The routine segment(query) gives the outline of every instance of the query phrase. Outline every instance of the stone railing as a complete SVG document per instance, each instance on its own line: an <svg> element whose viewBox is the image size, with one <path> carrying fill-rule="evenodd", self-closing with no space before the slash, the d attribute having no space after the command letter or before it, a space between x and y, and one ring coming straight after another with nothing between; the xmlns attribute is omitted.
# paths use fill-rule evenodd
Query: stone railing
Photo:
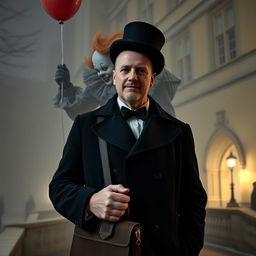
<svg viewBox="0 0 256 256"><path fill-rule="evenodd" d="M28 219L26 222L14 224L6 226L4 230L0 235L0 256L68 256L71 244L73 231L74 227L71 223L62 217L57 217L44 219L40 219L40 213L38 214L34 213L28 217Z"/></svg>
<svg viewBox="0 0 256 256"><path fill-rule="evenodd" d="M22 256L23 239L24 237L25 230L24 228L20 228L10 227L11 228L7 228L1 233L0 234L0 256Z"/></svg>
<svg viewBox="0 0 256 256"><path fill-rule="evenodd" d="M243 208L207 208L206 226L205 235L205 242L223 246L225 247L234 249L238 251L251 254L256 255L256 212L249 209Z"/></svg>
<svg viewBox="0 0 256 256"><path fill-rule="evenodd" d="M34 213L29 216L26 222L14 224L6 226L4 230L0 235L0 256L68 256L71 243L74 226L67 220L53 212L44 212ZM206 244L216 245L234 249L238 251L253 255L256 255L256 212L245 208L207 208L205 239Z"/></svg>

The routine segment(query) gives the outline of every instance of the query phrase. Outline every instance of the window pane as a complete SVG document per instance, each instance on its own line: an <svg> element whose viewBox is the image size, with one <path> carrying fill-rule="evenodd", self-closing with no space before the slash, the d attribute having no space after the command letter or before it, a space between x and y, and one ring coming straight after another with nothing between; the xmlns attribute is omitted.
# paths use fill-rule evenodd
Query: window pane
<svg viewBox="0 0 256 256"><path fill-rule="evenodd" d="M224 36L222 35L218 37L217 38L217 44L219 59L219 64L224 64L225 62L225 56L224 41Z"/></svg>
<svg viewBox="0 0 256 256"><path fill-rule="evenodd" d="M235 29L235 16L234 9L232 5L225 5L227 6L222 6L217 10L215 12L212 17L213 27L213 36L215 39L215 56L216 63L217 65L221 65L226 63L231 60L237 57L237 47Z"/></svg>
<svg viewBox="0 0 256 256"><path fill-rule="evenodd" d="M230 29L227 33L228 37L229 49L230 59L232 59L236 57L236 48L235 33L234 29Z"/></svg>
<svg viewBox="0 0 256 256"><path fill-rule="evenodd" d="M223 26L222 17L223 16L219 15L215 17L215 34L217 35L222 33L223 31Z"/></svg>
<svg viewBox="0 0 256 256"><path fill-rule="evenodd" d="M228 28L234 26L234 14L232 6L231 8L227 9L225 15L226 23L226 27Z"/></svg>
<svg viewBox="0 0 256 256"><path fill-rule="evenodd" d="M186 84L188 81L192 80L191 61L191 40L189 36L189 31L186 30L182 32L176 37L175 41L175 70L177 75L181 80L182 84Z"/></svg>

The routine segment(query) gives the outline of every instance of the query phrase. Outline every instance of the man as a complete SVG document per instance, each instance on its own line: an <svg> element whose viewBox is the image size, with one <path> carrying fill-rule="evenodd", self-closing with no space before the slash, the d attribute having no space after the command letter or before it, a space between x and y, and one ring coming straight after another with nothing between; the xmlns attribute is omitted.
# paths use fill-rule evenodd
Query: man
<svg viewBox="0 0 256 256"><path fill-rule="evenodd" d="M256 211L256 182L254 182L252 184L253 186L253 190L251 194L251 202L250 207L251 209Z"/></svg>
<svg viewBox="0 0 256 256"><path fill-rule="evenodd" d="M113 43L110 49L110 57L115 66L113 78L117 93L106 105L92 112L77 117L69 135L59 167L50 184L50 197L57 211L76 224L85 229L89 228L99 219L115 222L119 221L129 206L129 218L133 221L141 222L143 226L143 256L164 255L197 256L203 245L206 194L200 181L194 147L193 138L190 127L166 113L148 94L149 89L153 86L156 75L160 73L164 66L164 58L160 51L165 41L162 32L152 25L142 22L131 22L124 28L124 38ZM104 182L98 144L98 136L107 142L108 153L111 171L112 185L105 187ZM104 118L102 122L97 122L98 117Z"/></svg>

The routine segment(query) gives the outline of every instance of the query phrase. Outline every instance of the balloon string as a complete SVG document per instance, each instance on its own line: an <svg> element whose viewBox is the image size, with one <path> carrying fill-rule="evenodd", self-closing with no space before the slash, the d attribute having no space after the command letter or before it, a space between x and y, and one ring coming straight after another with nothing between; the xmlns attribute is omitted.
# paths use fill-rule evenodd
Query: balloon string
<svg viewBox="0 0 256 256"><path fill-rule="evenodd" d="M62 133L63 145L65 145L65 141L64 126L63 111L62 109L61 112L61 123L62 127L61 125Z"/></svg>
<svg viewBox="0 0 256 256"><path fill-rule="evenodd" d="M60 24L61 40L61 63L63 66L64 62L64 48L63 31L63 22L61 21L58 23ZM62 130L63 144L65 144L65 139L64 128L63 111L62 109L61 112L61 120ZM62 106L63 100L63 96L64 98L63 94L64 88L63 82L62 80L61 87L61 98L60 102Z"/></svg>
<svg viewBox="0 0 256 256"><path fill-rule="evenodd" d="M64 47L63 32L63 23L60 23L60 25L61 31L60 29L61 35L60 35L61 37L61 63L63 66L64 62ZM61 106L63 102L63 86L64 88L63 83L63 82L62 80L61 87Z"/></svg>
<svg viewBox="0 0 256 256"><path fill-rule="evenodd" d="M64 48L63 33L63 23L60 23L61 29L61 60L62 66L64 63Z"/></svg>

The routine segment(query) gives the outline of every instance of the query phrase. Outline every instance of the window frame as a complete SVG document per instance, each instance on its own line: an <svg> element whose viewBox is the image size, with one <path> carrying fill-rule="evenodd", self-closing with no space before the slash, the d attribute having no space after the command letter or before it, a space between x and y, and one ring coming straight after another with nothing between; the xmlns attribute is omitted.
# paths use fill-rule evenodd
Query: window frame
<svg viewBox="0 0 256 256"><path fill-rule="evenodd" d="M191 82L193 79L192 57L192 41L189 28L186 28L176 35L172 40L172 51L174 54L174 60L173 64L175 73L181 80L181 84L182 86L187 84Z"/></svg>
<svg viewBox="0 0 256 256"><path fill-rule="evenodd" d="M238 57L238 46L237 29L237 25L235 11L235 7L232 1L227 1L219 5L210 13L211 27L211 34L213 47L212 46L213 51L214 61L215 67L219 67L224 65L232 61ZM228 26L227 21L227 11L232 8L233 16L233 24L230 26ZM220 33L216 33L217 29L216 24L216 18L220 15L223 28ZM219 46L218 39L223 38L223 51ZM234 35L231 41L229 37L230 33ZM224 55L221 55L220 52L224 53Z"/></svg>

